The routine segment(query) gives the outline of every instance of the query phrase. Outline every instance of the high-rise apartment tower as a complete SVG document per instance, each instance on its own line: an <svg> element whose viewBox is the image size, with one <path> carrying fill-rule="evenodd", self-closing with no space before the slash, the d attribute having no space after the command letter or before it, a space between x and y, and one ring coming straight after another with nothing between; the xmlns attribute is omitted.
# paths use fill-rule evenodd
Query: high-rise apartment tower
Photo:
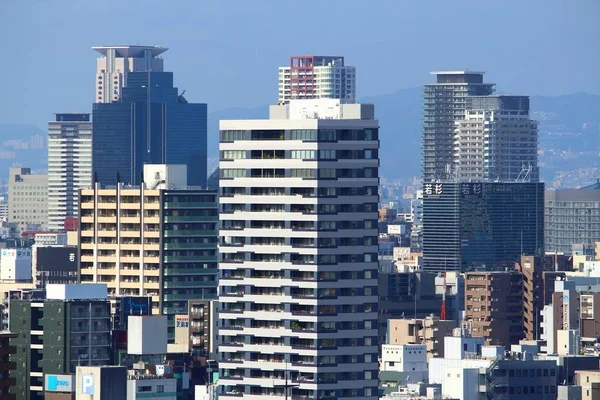
<svg viewBox="0 0 600 400"><path fill-rule="evenodd" d="M538 139L537 122L529 119L529 98L524 96L493 95L495 96L466 96L466 107L464 119L457 121L455 126L453 174L457 179L465 181L514 181L518 180L535 182L539 181L538 158Z"/></svg>
<svg viewBox="0 0 600 400"><path fill-rule="evenodd" d="M437 78L437 82L432 84L426 84L424 90L425 105L422 156L422 177L425 182L430 182L437 179L448 179L451 175L454 162L454 146L455 122L464 119L467 106L467 96L483 96L492 94L494 90L494 83L483 83L483 72L465 71L454 71L432 72Z"/></svg>
<svg viewBox="0 0 600 400"><path fill-rule="evenodd" d="M344 57L334 56L291 56L290 65L279 68L279 103L284 104L293 99L338 99L347 103L354 103L356 98L356 76L355 67L345 65Z"/></svg>
<svg viewBox="0 0 600 400"><path fill-rule="evenodd" d="M56 121L49 122L48 131L49 135L48 146L48 229L52 231L64 230L64 219L70 217L76 217L78 213L78 191L82 188L90 188L92 184L92 124L90 120L90 114L56 114Z"/></svg>
<svg viewBox="0 0 600 400"><path fill-rule="evenodd" d="M303 100L280 106L272 106L270 120L220 121L220 261L219 300L221 305L219 329L221 362L220 385L225 386L221 399L296 398L329 399L377 399L377 323L377 282L378 131L373 105L343 104L338 100Z"/></svg>

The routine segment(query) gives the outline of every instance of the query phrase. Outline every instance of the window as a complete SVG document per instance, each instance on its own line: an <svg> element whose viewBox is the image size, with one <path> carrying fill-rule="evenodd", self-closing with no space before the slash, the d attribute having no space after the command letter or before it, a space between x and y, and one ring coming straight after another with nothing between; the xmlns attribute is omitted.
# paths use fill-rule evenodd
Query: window
<svg viewBox="0 0 600 400"><path fill-rule="evenodd" d="M315 169L290 169L290 177L303 178L315 178Z"/></svg>
<svg viewBox="0 0 600 400"><path fill-rule="evenodd" d="M336 176L336 170L332 168L323 168L319 169L319 177L322 178L335 178Z"/></svg>
<svg viewBox="0 0 600 400"><path fill-rule="evenodd" d="M246 170L244 169L225 169L221 170L221 177L224 178L245 177L246 175Z"/></svg>
<svg viewBox="0 0 600 400"><path fill-rule="evenodd" d="M324 160L329 160L336 159L336 151L334 150L320 150L319 155L319 159Z"/></svg>
<svg viewBox="0 0 600 400"><path fill-rule="evenodd" d="M247 158L246 155L246 151L237 151L230 150L226 151L222 151L221 154L221 160L238 159L243 159Z"/></svg>
<svg viewBox="0 0 600 400"><path fill-rule="evenodd" d="M138 394L140 392L152 392L152 386L138 386L137 390Z"/></svg>
<svg viewBox="0 0 600 400"><path fill-rule="evenodd" d="M156 392L159 393L164 393L164 385L157 385L157 389Z"/></svg>
<svg viewBox="0 0 600 400"><path fill-rule="evenodd" d="M226 141L243 140L245 131L239 130L223 130L225 131L221 131L221 141Z"/></svg>
<svg viewBox="0 0 600 400"><path fill-rule="evenodd" d="M315 159L315 151L313 150L292 150L291 153L291 158L294 159Z"/></svg>
<svg viewBox="0 0 600 400"><path fill-rule="evenodd" d="M322 141L335 141L336 139L336 131L334 130L319 130L319 140Z"/></svg>
<svg viewBox="0 0 600 400"><path fill-rule="evenodd" d="M289 134L290 141L291 140L316 140L316 130L291 130Z"/></svg>

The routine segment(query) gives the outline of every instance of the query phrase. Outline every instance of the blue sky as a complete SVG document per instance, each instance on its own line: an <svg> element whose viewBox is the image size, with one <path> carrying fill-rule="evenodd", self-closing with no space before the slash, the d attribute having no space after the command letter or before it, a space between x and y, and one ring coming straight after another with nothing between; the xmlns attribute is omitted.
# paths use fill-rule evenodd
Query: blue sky
<svg viewBox="0 0 600 400"><path fill-rule="evenodd" d="M388 0L98 0L0 0L0 123L33 123L43 128L54 112L90 111L93 92L96 53L89 48L96 45L115 44L161 44L171 49L164 55L166 69L175 72L176 85L187 90L188 101L208 102L210 110L234 107L253 107L276 102L277 96L277 66L289 63L289 56L308 53L345 55L347 64L357 66L358 98L394 92L399 89L418 86L430 81L429 70L468 68L487 71L487 80L498 83L500 91L534 95L557 95L578 92L600 93L600 52L597 47L600 37L600 0L458 0L454 1Z"/></svg>

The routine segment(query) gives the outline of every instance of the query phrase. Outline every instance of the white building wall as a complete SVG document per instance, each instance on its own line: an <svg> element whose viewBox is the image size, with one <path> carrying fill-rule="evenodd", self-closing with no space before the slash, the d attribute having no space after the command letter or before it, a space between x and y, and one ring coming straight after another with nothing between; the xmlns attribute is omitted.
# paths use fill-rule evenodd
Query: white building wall
<svg viewBox="0 0 600 400"><path fill-rule="evenodd" d="M48 143L48 229L52 231L59 231L64 229L64 221L66 217L78 217L78 190L84 188L90 188L92 184L92 121L50 121L48 131L49 136Z"/></svg>
<svg viewBox="0 0 600 400"><path fill-rule="evenodd" d="M457 360L465 358L466 354L479 354L483 345L484 338L480 337L469 337L453 336L444 338L444 355L446 359L450 359Z"/></svg>
<svg viewBox="0 0 600 400"><path fill-rule="evenodd" d="M478 385L479 368L473 368L450 365L447 365L445 371L445 375L442 384L442 395L453 399L462 400L479 400Z"/></svg>
<svg viewBox="0 0 600 400"><path fill-rule="evenodd" d="M377 258L377 185L377 173L368 177L342 178L340 171L354 169L373 171L378 165L376 140L348 141L311 140L307 135L321 131L377 129L378 123L374 120L310 119L221 121L220 167L221 213L220 278L219 282L221 375L219 383L223 388L221 399L270 399L282 399L286 370L290 381L299 386L293 392L298 395L375 400L377 396ZM247 140L251 130L282 131L269 140ZM342 151L369 152L371 158L339 159ZM349 188L346 195L341 188Z"/></svg>
<svg viewBox="0 0 600 400"><path fill-rule="evenodd" d="M0 279L8 281L28 281L32 280L32 251L28 248L20 248L18 249L2 249L0 257Z"/></svg>
<svg viewBox="0 0 600 400"><path fill-rule="evenodd" d="M154 400L177 400L177 379L173 378L159 378L153 379L149 376L144 376L143 378L135 379L129 379L127 382L127 400L134 400L151 398Z"/></svg>

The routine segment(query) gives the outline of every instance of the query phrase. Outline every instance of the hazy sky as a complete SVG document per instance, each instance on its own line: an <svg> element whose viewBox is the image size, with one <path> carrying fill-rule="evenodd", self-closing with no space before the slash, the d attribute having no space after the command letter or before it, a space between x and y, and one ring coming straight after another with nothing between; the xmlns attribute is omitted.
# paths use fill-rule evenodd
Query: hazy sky
<svg viewBox="0 0 600 400"><path fill-rule="evenodd" d="M91 46L111 44L159 44L170 48L164 55L166 70L175 72L175 82L191 101L208 102L210 110L234 107L252 107L277 102L277 66L289 64L289 56L302 54L345 55L347 64L356 66L358 97L374 96L430 82L429 70L466 68L487 71L487 80L498 83L500 91L521 94L557 95L578 92L600 93L600 0L454 0L293 0L0 0L0 123L33 123L43 128L54 112L89 111L93 96L96 53L91 50Z"/></svg>

